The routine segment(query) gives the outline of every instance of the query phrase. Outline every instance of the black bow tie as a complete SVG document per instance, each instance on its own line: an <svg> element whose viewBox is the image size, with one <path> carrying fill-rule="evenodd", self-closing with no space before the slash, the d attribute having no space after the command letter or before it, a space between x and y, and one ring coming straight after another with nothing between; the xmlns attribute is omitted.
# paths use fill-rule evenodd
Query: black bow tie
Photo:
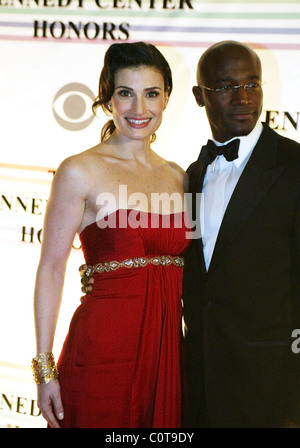
<svg viewBox="0 0 300 448"><path fill-rule="evenodd" d="M227 161L232 161L238 158L238 153L240 141L239 139L235 139L225 145L217 146L212 140L208 140L207 145L203 146L200 153L198 160L207 164L209 164L213 162L218 155L224 155Z"/></svg>

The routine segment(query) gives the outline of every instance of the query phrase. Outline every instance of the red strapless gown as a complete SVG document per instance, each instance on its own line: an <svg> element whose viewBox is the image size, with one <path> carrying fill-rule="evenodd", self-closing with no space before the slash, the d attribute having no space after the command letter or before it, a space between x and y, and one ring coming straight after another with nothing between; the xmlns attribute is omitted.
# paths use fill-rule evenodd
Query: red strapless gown
<svg viewBox="0 0 300 448"><path fill-rule="evenodd" d="M65 416L62 426L84 428L176 428L181 426L182 402L182 334L181 330L182 308L181 300L183 268L175 266L157 266L149 264L145 267L127 269L122 267L114 271L94 275L95 282L92 292L86 296L75 312L58 364ZM126 259L136 257L164 255L183 255L189 243L184 224L184 213L178 213L168 216L128 210L122 210L109 215L110 227L100 229L96 223L87 226L82 232L80 237L86 262L91 265L101 262ZM116 222L116 228L111 228L114 218Z"/></svg>

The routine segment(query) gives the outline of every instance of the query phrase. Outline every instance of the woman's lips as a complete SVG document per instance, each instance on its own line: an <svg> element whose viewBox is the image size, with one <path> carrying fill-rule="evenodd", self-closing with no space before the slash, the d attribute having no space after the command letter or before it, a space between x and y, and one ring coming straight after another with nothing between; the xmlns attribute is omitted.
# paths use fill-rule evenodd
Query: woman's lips
<svg viewBox="0 0 300 448"><path fill-rule="evenodd" d="M142 128L146 127L151 120L151 118L134 118L126 117L126 121L128 122L131 127L138 128Z"/></svg>

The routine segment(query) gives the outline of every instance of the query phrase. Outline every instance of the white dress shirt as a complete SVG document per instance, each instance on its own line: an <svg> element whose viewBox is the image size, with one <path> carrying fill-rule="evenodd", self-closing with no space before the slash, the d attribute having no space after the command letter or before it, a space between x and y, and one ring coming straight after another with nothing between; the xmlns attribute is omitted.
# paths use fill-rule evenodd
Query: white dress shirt
<svg viewBox="0 0 300 448"><path fill-rule="evenodd" d="M215 244L224 214L232 194L242 172L246 165L263 129L261 122L258 122L252 132L246 136L238 137L240 140L239 153L239 157L233 161L228 162L223 155L217 157L207 168L204 180L200 204L200 221L205 262L207 271L208 270L211 260ZM220 143L213 139L216 145L220 146L234 139L232 139L224 143Z"/></svg>

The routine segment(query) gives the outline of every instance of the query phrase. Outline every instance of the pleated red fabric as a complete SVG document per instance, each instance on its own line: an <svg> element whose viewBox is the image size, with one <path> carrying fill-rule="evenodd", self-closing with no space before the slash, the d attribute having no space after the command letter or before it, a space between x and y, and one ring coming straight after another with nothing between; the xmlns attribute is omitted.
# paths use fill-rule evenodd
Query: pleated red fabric
<svg viewBox="0 0 300 448"><path fill-rule="evenodd" d="M92 292L86 296L75 312L58 363L65 416L62 427L94 428L177 428L181 426L183 396L182 327L182 306L181 302L183 269L175 266L148 265L144 267L127 269L123 267L111 272L94 274L95 281ZM109 261L122 261L127 258L164 255L183 256L189 244L186 234L185 214L158 215L130 210L118 210L99 223L94 223L85 228L80 237L86 262L91 265Z"/></svg>

